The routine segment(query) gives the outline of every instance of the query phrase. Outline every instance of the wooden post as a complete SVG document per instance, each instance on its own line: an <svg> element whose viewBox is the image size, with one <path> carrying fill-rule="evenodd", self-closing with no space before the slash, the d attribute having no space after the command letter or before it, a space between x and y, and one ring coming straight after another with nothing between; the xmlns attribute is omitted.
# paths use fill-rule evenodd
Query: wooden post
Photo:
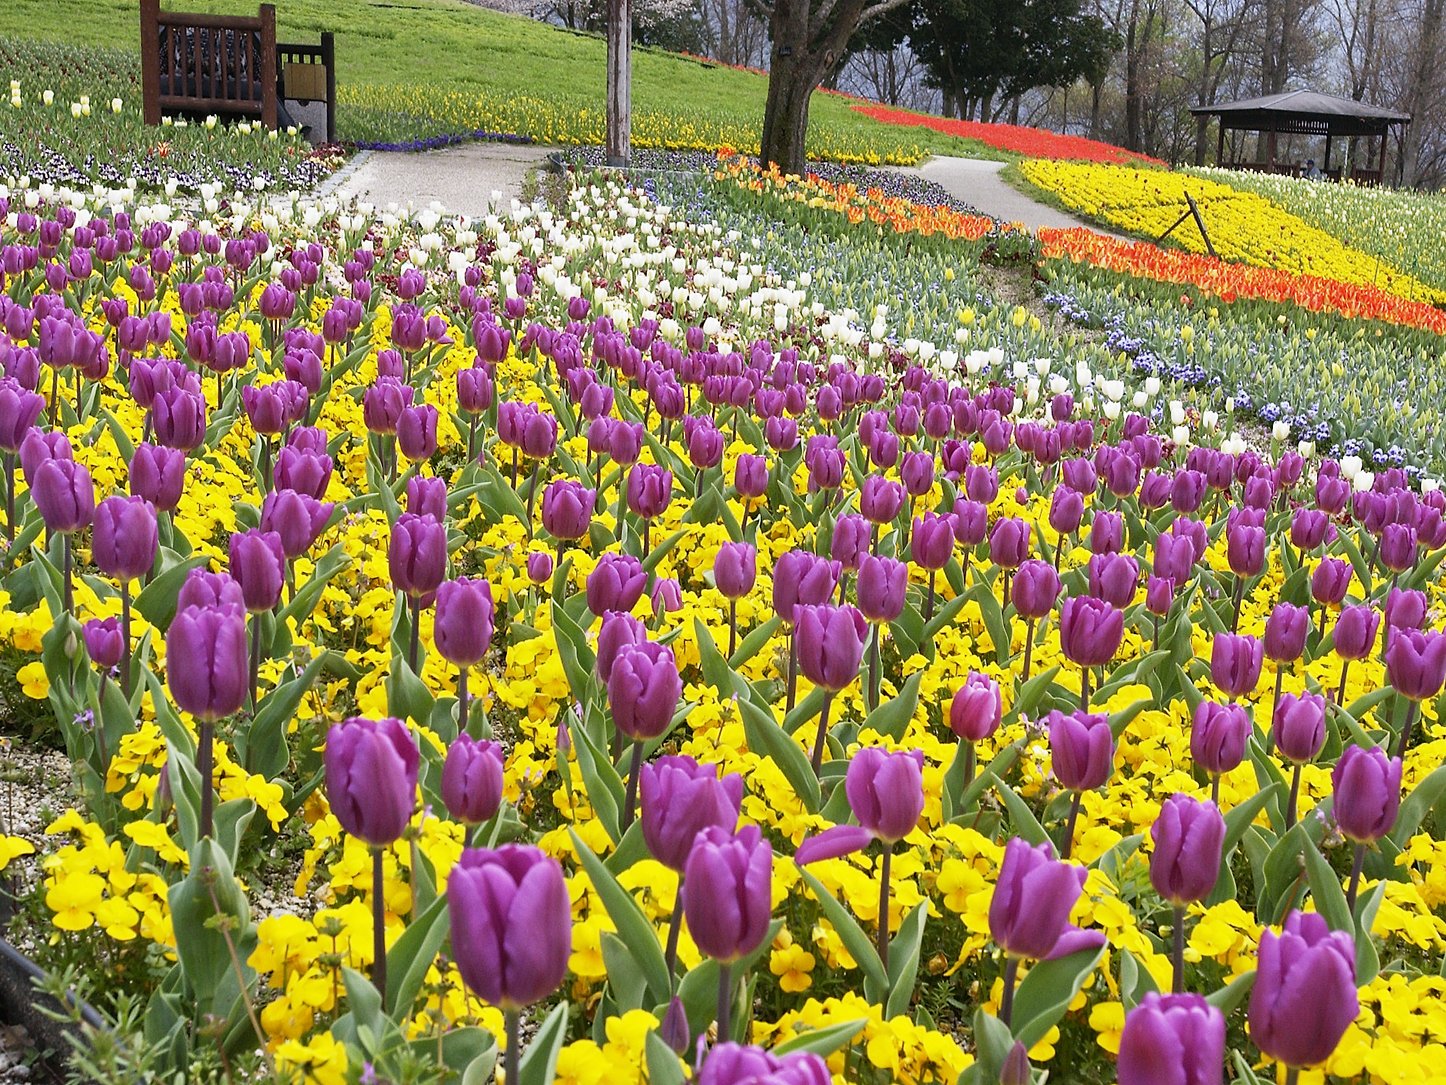
<svg viewBox="0 0 1446 1085"><path fill-rule="evenodd" d="M322 59L326 69L326 143L332 143L336 141L335 119L336 115L336 76L334 34L328 31L321 34Z"/></svg>
<svg viewBox="0 0 1446 1085"><path fill-rule="evenodd" d="M143 119L147 125L159 125L161 120L160 95L160 59L159 0L140 0L141 61L142 75Z"/></svg>
<svg viewBox="0 0 1446 1085"><path fill-rule="evenodd" d="M1328 131L1326 135L1324 157L1324 161L1322 167L1322 173L1328 177L1330 168L1330 161L1332 145L1332 134Z"/></svg>
<svg viewBox="0 0 1446 1085"><path fill-rule="evenodd" d="M1275 119L1272 115L1271 122L1271 126L1268 132L1267 145L1267 173L1273 173L1274 171L1277 149L1277 135L1275 127Z"/></svg>
<svg viewBox="0 0 1446 1085"><path fill-rule="evenodd" d="M1225 129L1224 118L1222 114L1219 119L1216 166L1221 167L1225 166L1224 155Z"/></svg>
<svg viewBox="0 0 1446 1085"><path fill-rule="evenodd" d="M631 0L608 0L607 51L606 154L608 166L625 167L630 163L631 32Z"/></svg>
<svg viewBox="0 0 1446 1085"><path fill-rule="evenodd" d="M267 129L276 130L278 123L277 77L277 45L275 19L276 11L274 4L261 4L259 13L261 36L261 67L260 78L262 93L262 109L261 120Z"/></svg>

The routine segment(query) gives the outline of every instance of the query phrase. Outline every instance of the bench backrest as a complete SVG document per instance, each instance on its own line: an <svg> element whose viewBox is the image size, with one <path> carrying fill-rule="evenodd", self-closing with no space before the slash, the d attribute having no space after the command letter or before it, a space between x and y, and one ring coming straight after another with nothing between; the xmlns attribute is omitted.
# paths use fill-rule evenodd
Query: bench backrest
<svg viewBox="0 0 1446 1085"><path fill-rule="evenodd" d="M261 4L257 17L227 16L161 11L158 0L141 0L141 40L144 113L147 124L158 124L164 110L252 116L271 129L277 127L277 51L274 4Z"/></svg>

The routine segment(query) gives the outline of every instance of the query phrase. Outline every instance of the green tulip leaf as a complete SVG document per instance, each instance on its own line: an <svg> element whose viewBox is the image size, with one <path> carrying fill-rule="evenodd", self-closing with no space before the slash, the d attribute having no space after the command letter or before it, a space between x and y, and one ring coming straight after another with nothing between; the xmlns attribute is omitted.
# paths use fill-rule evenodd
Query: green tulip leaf
<svg viewBox="0 0 1446 1085"><path fill-rule="evenodd" d="M1061 1018L1089 975L1104 956L1106 947L1084 949L1055 960L1036 962L1016 991L1013 1014L1015 1038L1028 1049L1038 1043Z"/></svg>
<svg viewBox="0 0 1446 1085"><path fill-rule="evenodd" d="M666 1002L670 998L671 988L663 952L656 931L631 894L621 886L615 877L575 832L569 830L576 852L628 952L644 977L654 1004Z"/></svg>
<svg viewBox="0 0 1446 1085"><path fill-rule="evenodd" d="M800 875L818 900L826 916L848 951L865 974L865 996L872 1002L880 1002L889 988L889 978L872 940L849 912L808 869L799 867Z"/></svg>
<svg viewBox="0 0 1446 1085"><path fill-rule="evenodd" d="M562 1002L555 1007L544 1020L521 1057L518 1075L520 1085L550 1085L554 1082L556 1066L562 1048L567 1039L568 1003Z"/></svg>

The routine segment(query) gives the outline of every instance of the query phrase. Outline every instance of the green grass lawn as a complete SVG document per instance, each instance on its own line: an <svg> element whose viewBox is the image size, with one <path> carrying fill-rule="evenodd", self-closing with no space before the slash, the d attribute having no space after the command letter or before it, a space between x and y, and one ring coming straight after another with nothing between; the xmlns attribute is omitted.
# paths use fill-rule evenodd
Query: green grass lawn
<svg viewBox="0 0 1446 1085"><path fill-rule="evenodd" d="M488 11L457 0L279 0L279 38L306 42L328 28L337 36L341 137L356 140L402 140L480 130L515 132L546 142L593 142L601 136L606 50L602 39ZM713 149L722 144L755 151L766 92L766 78L652 49L636 49L633 92L635 139L642 145ZM892 127L855 113L845 98L821 93L813 96L809 152L823 158L866 161L914 161L927 151L1001 158L981 144L919 129ZM137 0L8 0L0 6L0 37L48 39L138 51L139 23ZM248 0L177 0L176 8L235 14L254 13L256 5Z"/></svg>

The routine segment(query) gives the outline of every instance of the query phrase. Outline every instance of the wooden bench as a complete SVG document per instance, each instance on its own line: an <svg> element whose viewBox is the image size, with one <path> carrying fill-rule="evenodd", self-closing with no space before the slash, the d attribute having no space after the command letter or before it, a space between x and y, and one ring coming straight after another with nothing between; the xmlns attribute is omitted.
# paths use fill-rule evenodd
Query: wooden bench
<svg viewBox="0 0 1446 1085"><path fill-rule="evenodd" d="M229 16L163 11L158 0L140 0L143 113L146 124L160 125L163 113L253 120L274 130L285 113L282 103L287 99L326 102L326 140L335 140L335 74L333 34L324 33L320 45L278 44L274 4L261 4L257 16Z"/></svg>

